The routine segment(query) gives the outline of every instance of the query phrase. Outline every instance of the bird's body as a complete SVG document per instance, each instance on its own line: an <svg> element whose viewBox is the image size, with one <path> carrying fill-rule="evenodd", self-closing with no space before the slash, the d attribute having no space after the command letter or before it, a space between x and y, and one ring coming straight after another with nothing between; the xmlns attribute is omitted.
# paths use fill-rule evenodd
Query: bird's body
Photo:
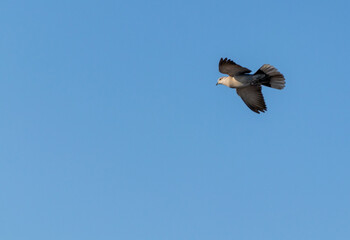
<svg viewBox="0 0 350 240"><path fill-rule="evenodd" d="M231 88L236 88L237 93L251 110L257 113L263 112L267 110L264 98L261 92L261 87L262 85L277 89L283 89L285 85L285 81L284 77L277 69L272 66L268 64L264 64L255 74L249 74L251 71L248 69L240 66L227 58L223 59L221 58L219 65L219 72L230 75L228 77L219 77L217 84L221 84Z"/></svg>
<svg viewBox="0 0 350 240"><path fill-rule="evenodd" d="M250 84L253 80L253 75L247 74L242 74L244 75L240 75L232 76L222 77L221 84L231 88L236 88L249 86Z"/></svg>

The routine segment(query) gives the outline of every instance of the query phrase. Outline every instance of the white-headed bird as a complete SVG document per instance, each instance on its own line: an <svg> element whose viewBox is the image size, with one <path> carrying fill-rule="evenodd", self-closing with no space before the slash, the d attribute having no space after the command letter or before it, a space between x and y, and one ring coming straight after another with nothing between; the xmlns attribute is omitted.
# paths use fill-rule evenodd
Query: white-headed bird
<svg viewBox="0 0 350 240"><path fill-rule="evenodd" d="M219 78L216 85L221 84L231 88L236 88L237 93L251 110L259 114L261 112L265 112L267 108L261 91L262 85L273 88L278 89L283 89L285 86L285 79L283 75L274 67L268 64L264 64L257 72L253 74L248 74L252 71L237 64L231 60L226 58L225 59L221 58L219 64L219 71L230 76Z"/></svg>

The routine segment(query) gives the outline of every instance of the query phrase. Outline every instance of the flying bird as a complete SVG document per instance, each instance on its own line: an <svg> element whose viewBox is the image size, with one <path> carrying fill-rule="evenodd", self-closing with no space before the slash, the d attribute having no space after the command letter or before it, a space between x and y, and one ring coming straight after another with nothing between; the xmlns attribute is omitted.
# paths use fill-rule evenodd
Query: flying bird
<svg viewBox="0 0 350 240"><path fill-rule="evenodd" d="M220 85L221 84L231 88L236 88L237 93L242 99L247 106L253 111L259 114L261 112L265 112L267 109L262 92L261 93L262 85L265 86L282 90L285 86L285 79L283 75L273 66L268 64L264 64L257 72L253 74L248 74L252 71L237 64L231 60L226 58L225 59L221 58L219 62L219 71L230 76L219 78L216 85Z"/></svg>

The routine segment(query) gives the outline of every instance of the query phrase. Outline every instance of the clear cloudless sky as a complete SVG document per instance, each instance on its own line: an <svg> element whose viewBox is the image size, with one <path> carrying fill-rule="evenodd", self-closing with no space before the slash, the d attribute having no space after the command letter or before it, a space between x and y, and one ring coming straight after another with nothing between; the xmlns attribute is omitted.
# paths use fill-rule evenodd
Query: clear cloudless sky
<svg viewBox="0 0 350 240"><path fill-rule="evenodd" d="M261 240L309 240L350 240L350 106L350 81L349 77L350 51L349 0L319 1L313 0L277 1L269 0L229 1L185 0L178 1L46 0L19 1L1 0L0 8L0 239L9 240L31 239L36 240L118 239L123 240ZM255 72L262 64L269 63L278 68L286 77L286 87L283 91L267 88L262 89L269 111L259 115L249 110L233 90L223 86L215 86L217 79L223 75L218 72L218 62L221 57L228 57Z"/></svg>

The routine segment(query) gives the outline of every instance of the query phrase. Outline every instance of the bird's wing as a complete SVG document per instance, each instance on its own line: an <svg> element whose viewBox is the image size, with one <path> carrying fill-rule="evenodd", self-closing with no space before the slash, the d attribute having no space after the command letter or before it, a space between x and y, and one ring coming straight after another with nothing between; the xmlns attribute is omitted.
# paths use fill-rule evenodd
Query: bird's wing
<svg viewBox="0 0 350 240"><path fill-rule="evenodd" d="M250 86L236 89L237 93L251 110L259 114L261 112L265 112L267 109L261 90L261 86L259 85L257 86Z"/></svg>
<svg viewBox="0 0 350 240"><path fill-rule="evenodd" d="M226 58L225 59L221 58L219 62L219 71L224 74L228 74L228 75L232 76L240 74L249 73L252 71L248 69L241 66L237 64L231 60Z"/></svg>

